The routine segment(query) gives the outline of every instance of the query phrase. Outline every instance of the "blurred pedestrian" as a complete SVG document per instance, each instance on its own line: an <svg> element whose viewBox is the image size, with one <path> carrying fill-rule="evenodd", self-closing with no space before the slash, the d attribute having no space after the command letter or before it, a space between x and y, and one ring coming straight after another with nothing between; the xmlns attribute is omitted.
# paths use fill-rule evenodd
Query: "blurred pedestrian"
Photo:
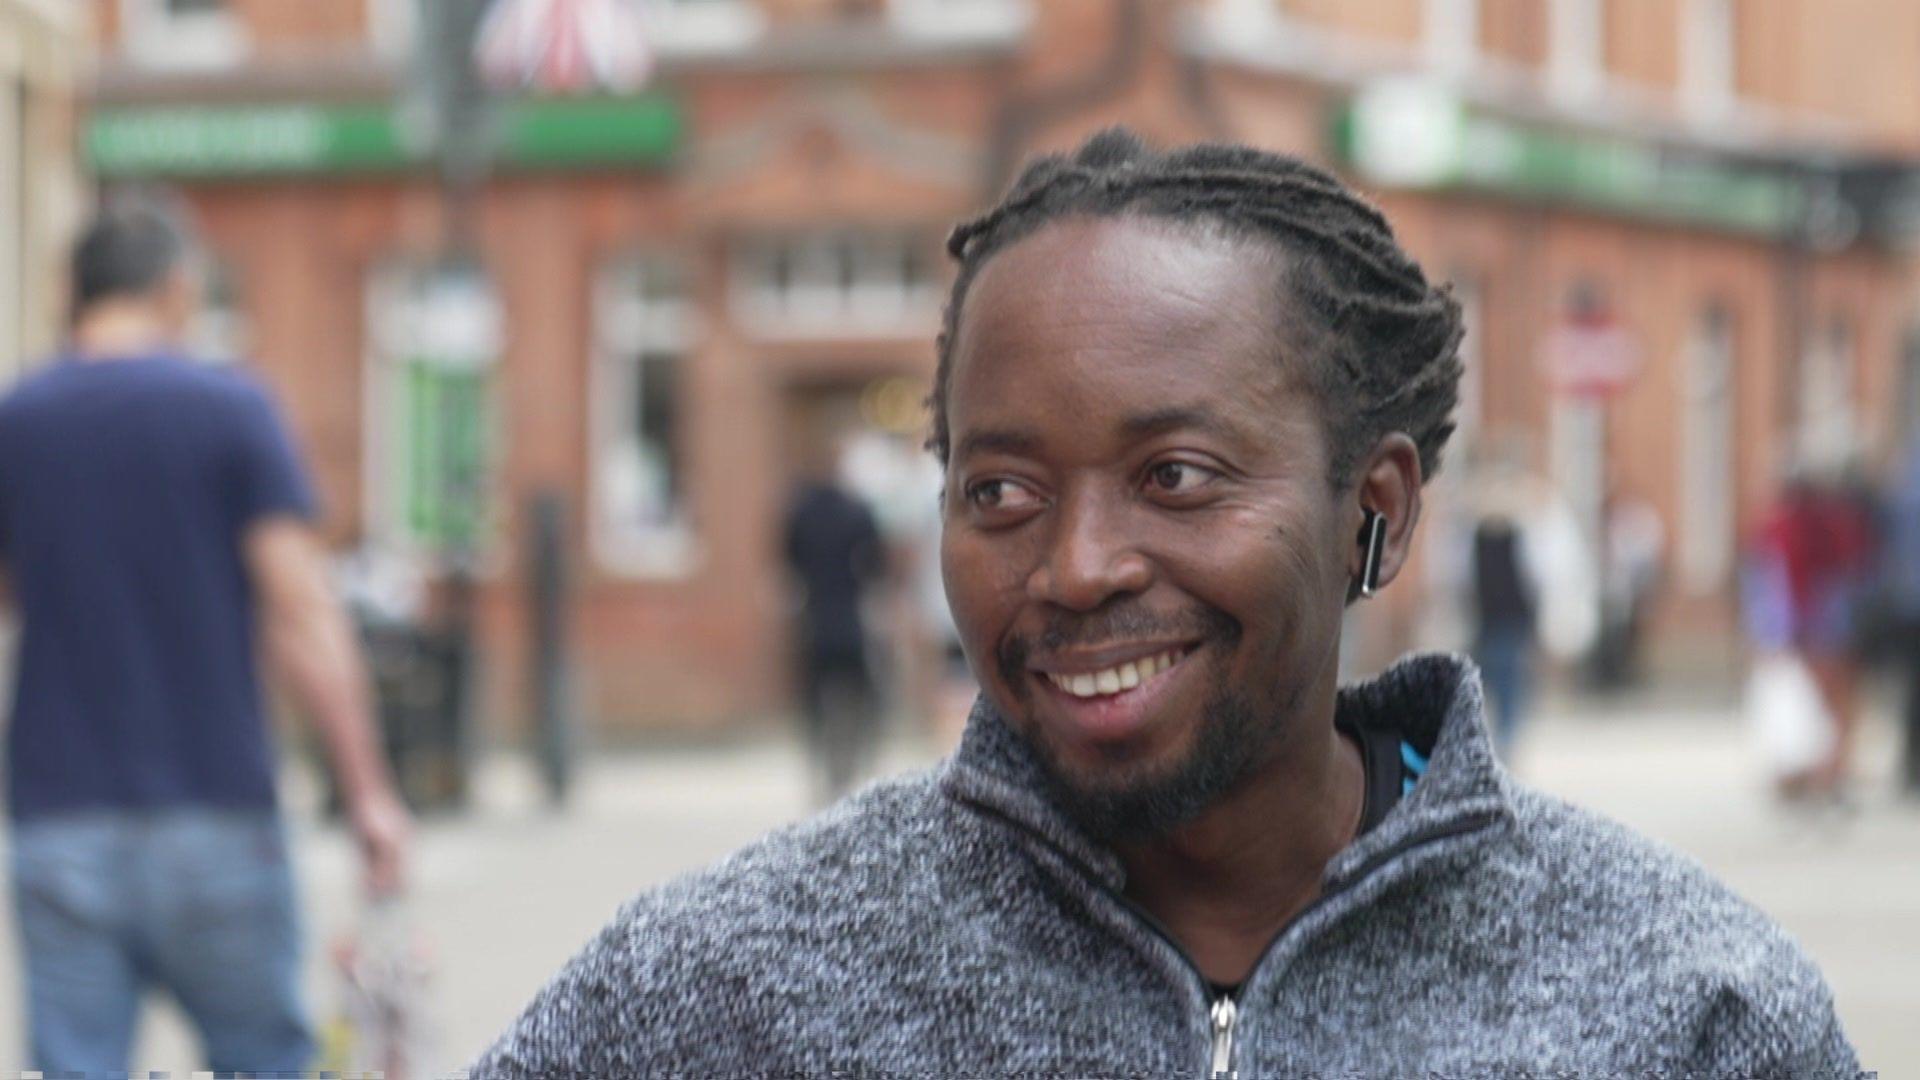
<svg viewBox="0 0 1920 1080"><path fill-rule="evenodd" d="M1621 690L1639 681L1641 648L1651 603L1661 581L1666 532L1657 511L1645 499L1617 490L1610 494L1603 507L1602 568L1598 634L1593 657L1593 684L1599 690Z"/></svg>
<svg viewBox="0 0 1920 1080"><path fill-rule="evenodd" d="M325 739L375 893L397 890L409 826L374 740L362 662L349 624L328 586L308 480L266 391L240 370L195 362L180 345L200 301L200 262L181 223L155 205L109 207L86 228L73 256L71 340L63 353L0 401L0 554L23 627L7 756L13 887L22 945L32 1069L99 1075L125 1071L140 1000L149 987L169 991L198 1028L213 1071L294 1072L311 1066L314 1048L300 990L300 934L285 835L276 807L273 744L257 675L256 638Z"/></svg>
<svg viewBox="0 0 1920 1080"><path fill-rule="evenodd" d="M1523 448L1512 444L1483 453L1471 463L1470 529L1448 545L1459 550L1435 558L1450 558L1458 566L1448 574L1459 582L1471 626L1468 649L1481 672L1496 749L1508 762L1527 717L1542 653L1564 663L1588 654L1594 641L1597 606L1595 576L1572 511L1554 489L1529 470Z"/></svg>
<svg viewBox="0 0 1920 1080"><path fill-rule="evenodd" d="M1790 476L1774 506L1766 513L1754 537L1747 576L1748 623L1765 664L1785 671L1782 660L1798 664L1815 690L1819 716L1804 719L1805 737L1776 736L1776 746L1805 748L1781 757L1778 781L1782 796L1844 803L1858 704L1857 613L1876 561L1872 515L1834 481L1802 470ZM1784 678L1759 704L1781 720L1774 730L1785 732L1794 723L1787 713L1789 699L1799 701L1804 695L1788 692ZM1825 733L1814 732L1812 725L1825 726Z"/></svg>
<svg viewBox="0 0 1920 1080"><path fill-rule="evenodd" d="M1492 709L1496 747L1504 757L1509 756L1530 696L1535 660L1539 586L1520 527L1510 514L1496 510L1481 517L1473 534L1472 575L1475 621L1472 655L1479 666Z"/></svg>
<svg viewBox="0 0 1920 1080"><path fill-rule="evenodd" d="M881 576L885 559L882 537L871 509L837 480L830 439L814 439L803 455L800 477L786 515L784 555L800 594L795 640L804 735L815 774L817 801L829 802L846 793L869 764L877 740L879 712L874 674L871 668L863 608L868 590Z"/></svg>
<svg viewBox="0 0 1920 1080"><path fill-rule="evenodd" d="M1910 797L1920 797L1920 437L1915 437L1897 471L1885 502L1886 534L1881 558L1887 605L1892 616L1890 656L1902 671L1904 747L1899 775L1900 789Z"/></svg>

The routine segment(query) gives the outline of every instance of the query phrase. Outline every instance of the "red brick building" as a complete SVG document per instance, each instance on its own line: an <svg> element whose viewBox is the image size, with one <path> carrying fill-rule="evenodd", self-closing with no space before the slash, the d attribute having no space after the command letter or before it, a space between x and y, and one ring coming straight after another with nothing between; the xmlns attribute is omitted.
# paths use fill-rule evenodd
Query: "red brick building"
<svg viewBox="0 0 1920 1080"><path fill-rule="evenodd" d="M82 9L48 0L0 0L0 378L11 378L27 360L54 346L61 322L59 281L65 240L80 209L73 134L79 61L85 41Z"/></svg>
<svg viewBox="0 0 1920 1080"><path fill-rule="evenodd" d="M712 726L777 708L784 699L784 590L775 537L797 432L816 411L859 417L902 459L914 443L947 273L940 245L950 223L991 199L1020 158L1122 120L1163 141L1234 137L1333 163L1378 197L1430 271L1457 282L1471 319L1464 442L1520 438L1587 500L1609 485L1644 498L1664 521L1671 559L1658 622L1675 658L1727 655L1738 531L1771 488L1782 446L1882 455L1911 431L1920 393L1919 312L1903 247L1920 221L1907 165L1920 153L1920 6L1887 0L642 0L657 71L645 91L624 97L517 100L502 106L498 161L478 206L480 245L501 312L492 340L433 342L421 268L441 246L444 213L403 104L415 10L407 0L95 0L99 60L85 145L103 182L163 181L185 192L220 258L226 306L209 330L254 359L283 395L318 472L333 541L431 552L439 536L446 458L467 454L483 492L483 622L495 714L516 712L527 497L546 489L566 495L576 560L574 641L589 713L612 725ZM1631 351L1630 377L1604 407L1555 390L1547 358L1573 295L1593 296ZM1420 589L1404 588L1363 627L1374 651L1413 642Z"/></svg>

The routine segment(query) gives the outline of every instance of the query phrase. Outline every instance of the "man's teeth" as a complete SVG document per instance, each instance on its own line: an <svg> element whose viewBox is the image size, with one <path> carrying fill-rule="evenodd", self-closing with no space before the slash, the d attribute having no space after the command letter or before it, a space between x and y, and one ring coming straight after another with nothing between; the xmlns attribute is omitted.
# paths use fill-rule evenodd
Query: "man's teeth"
<svg viewBox="0 0 1920 1080"><path fill-rule="evenodd" d="M1113 694L1134 688L1171 667L1184 655L1184 649L1175 649L1097 672L1068 675L1047 673L1047 678L1064 691L1082 698Z"/></svg>

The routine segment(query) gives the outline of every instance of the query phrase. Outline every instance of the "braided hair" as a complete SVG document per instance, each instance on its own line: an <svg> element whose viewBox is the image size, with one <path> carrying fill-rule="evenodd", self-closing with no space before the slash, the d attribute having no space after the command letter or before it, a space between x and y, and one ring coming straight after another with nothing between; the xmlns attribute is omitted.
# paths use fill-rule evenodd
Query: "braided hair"
<svg viewBox="0 0 1920 1080"><path fill-rule="evenodd" d="M944 466L951 452L946 403L960 314L972 282L993 255L1052 221L1071 216L1146 216L1190 223L1232 237L1266 241L1285 256L1280 278L1282 333L1307 361L1309 381L1329 416L1330 482L1343 487L1360 457L1389 432L1405 432L1417 445L1423 477L1433 475L1449 434L1462 366L1456 352L1463 332L1460 309L1447 288L1430 286L1417 263L1398 245L1384 216L1328 172L1294 158L1238 145L1200 144L1156 154L1126 128L1111 128L1092 137L1071 155L1045 155L1028 164L999 206L953 229L946 248L959 265L937 342L938 364L930 405L933 428L928 444Z"/></svg>

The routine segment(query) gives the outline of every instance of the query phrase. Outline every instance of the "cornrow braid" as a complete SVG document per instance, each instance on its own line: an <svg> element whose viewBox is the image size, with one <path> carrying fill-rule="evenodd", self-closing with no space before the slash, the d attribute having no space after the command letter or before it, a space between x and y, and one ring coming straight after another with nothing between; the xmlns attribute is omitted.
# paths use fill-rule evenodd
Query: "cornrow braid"
<svg viewBox="0 0 1920 1080"><path fill-rule="evenodd" d="M1156 154L1126 129L1111 128L1094 136L1072 154L1040 156L1024 169L1000 204L952 230L946 248L959 265L937 342L938 364L930 405L933 426L928 445L945 465L951 451L946 402L959 317L973 280L993 255L1055 220L1073 216L1146 216L1182 221L1273 244L1286 258L1280 277L1282 332L1307 361L1310 382L1329 414L1330 482L1344 486L1360 458L1390 432L1405 432L1417 445L1423 476L1433 476L1451 431L1462 367L1457 352L1463 330L1460 309L1448 288L1431 286L1415 261L1399 246L1384 215L1329 173L1297 159L1244 146L1200 144Z"/></svg>

